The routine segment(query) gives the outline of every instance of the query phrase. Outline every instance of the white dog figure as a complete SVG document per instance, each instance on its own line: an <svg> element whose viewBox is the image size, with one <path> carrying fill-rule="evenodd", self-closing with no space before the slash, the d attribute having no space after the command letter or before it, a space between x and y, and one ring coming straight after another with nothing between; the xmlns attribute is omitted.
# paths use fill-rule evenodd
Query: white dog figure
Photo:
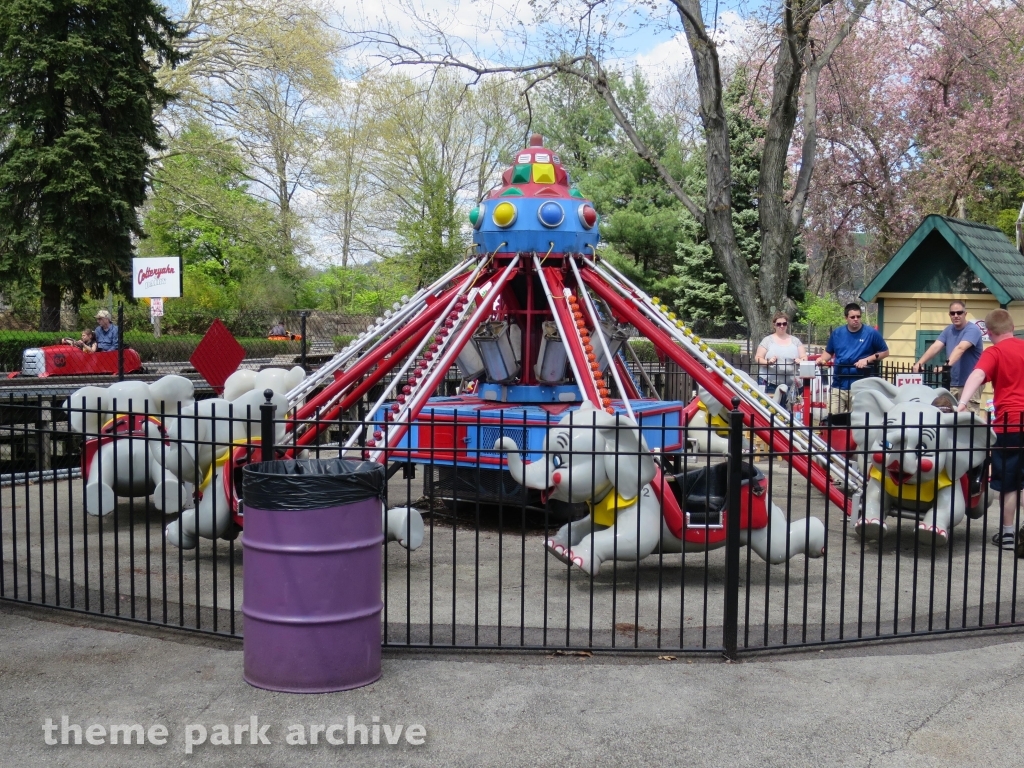
<svg viewBox="0 0 1024 768"><path fill-rule="evenodd" d="M606 559L637 560L647 557L660 546L662 552L703 551L706 544L692 545L675 536L663 519L661 505L651 484L656 475L655 463L636 423L627 417L611 415L584 402L581 408L564 416L545 438L545 458L525 466L515 442L506 436L495 443L495 449L508 452L508 471L519 484L542 491L542 499L553 498L569 502L589 502L592 512L584 519L564 525L546 546L557 557L595 576ZM812 517L788 526L784 512L772 504L770 539L766 528L742 531L742 541L773 564L805 551L813 558L822 555L826 536L822 522Z"/></svg>
<svg viewBox="0 0 1024 768"><path fill-rule="evenodd" d="M286 426L281 422L290 406L285 394L302 382L305 374L301 366L290 369L238 370L226 380L222 398L200 401L167 423L168 443L162 454L164 461L162 479L154 491L155 502L166 512L181 512L179 518L166 526L167 542L184 549L195 548L199 537L212 539L237 536L237 528L232 524L241 490L239 469L252 459L252 449L260 444L262 438L261 407L266 401L265 391L272 392L271 402L276 406L274 445L281 445L286 433ZM421 515L417 510L405 507L382 511L382 522L387 541L397 541L407 549L415 549L422 544L424 527ZM200 498L194 509L189 509L190 484L198 486Z"/></svg>
<svg viewBox="0 0 1024 768"><path fill-rule="evenodd" d="M705 454L725 455L728 453L729 409L712 397L709 392L698 385L696 397L698 409L687 423L686 442L688 449L694 452Z"/></svg>
<svg viewBox="0 0 1024 768"><path fill-rule="evenodd" d="M154 491L163 473L160 463L162 444L166 435L165 422L184 409L192 408L194 391L192 381L180 376L168 375L151 384L135 381L118 382L105 388L90 386L81 388L72 394L66 402L71 428L88 436L83 451L83 473L86 479L85 508L90 515L107 515L115 509L118 496L147 496Z"/></svg>
<svg viewBox="0 0 1024 768"><path fill-rule="evenodd" d="M252 447L261 441L261 407L266 401L264 391L271 390L271 401L276 407L275 445L284 439L286 427L280 422L291 407L285 394L301 382L306 374L300 366L289 369L268 369L258 372L239 369L225 381L224 397L200 401L167 423L169 444L163 452L163 474L154 494L157 505L167 513L180 512L180 518L166 526L167 541L183 549L195 548L198 536L213 539L231 534L237 494L233 492L236 464L246 463ZM183 483L196 485L198 500L194 509L188 509L189 490Z"/></svg>
<svg viewBox="0 0 1024 768"><path fill-rule="evenodd" d="M424 537L424 525L421 513L413 507L396 507L383 511L382 526L385 536L385 542L396 541L403 547L411 551L418 549L422 544Z"/></svg>
<svg viewBox="0 0 1024 768"><path fill-rule="evenodd" d="M864 511L854 524L861 537L880 540L889 529L885 518L902 510L918 516L919 539L926 545L947 543L953 526L962 520L968 508L960 477L984 463L994 435L988 425L970 413L944 412L932 403L954 402L948 391L917 385L899 387L892 400L883 393L892 391L875 382L858 387L853 393L851 425L856 445L867 451L868 478L864 498Z"/></svg>

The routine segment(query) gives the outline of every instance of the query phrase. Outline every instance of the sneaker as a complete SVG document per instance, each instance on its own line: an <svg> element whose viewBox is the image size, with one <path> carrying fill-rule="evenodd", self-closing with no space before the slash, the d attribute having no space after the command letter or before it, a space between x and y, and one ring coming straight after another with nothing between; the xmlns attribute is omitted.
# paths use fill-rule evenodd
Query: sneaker
<svg viewBox="0 0 1024 768"><path fill-rule="evenodd" d="M992 543L998 547L1005 550L1015 550L1015 537L1013 533L996 532L992 538Z"/></svg>

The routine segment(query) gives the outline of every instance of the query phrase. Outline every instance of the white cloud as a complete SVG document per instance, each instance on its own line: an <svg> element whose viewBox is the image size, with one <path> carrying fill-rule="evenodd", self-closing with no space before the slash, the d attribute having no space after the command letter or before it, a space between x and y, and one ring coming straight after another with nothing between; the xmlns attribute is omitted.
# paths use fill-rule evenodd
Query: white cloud
<svg viewBox="0 0 1024 768"><path fill-rule="evenodd" d="M689 67L691 62L691 56L684 32L679 32L669 40L659 43L647 53L640 53L635 56L635 65L647 75L652 77L656 77L667 70L676 69L682 66Z"/></svg>
<svg viewBox="0 0 1024 768"><path fill-rule="evenodd" d="M667 79L676 79L682 74L692 78L692 59L684 31L680 31L670 39L660 42L648 51L639 53L634 58L635 66L641 70L649 81L656 84ZM727 72L733 68L739 59L745 56L755 41L759 28L756 22L733 11L726 11L720 15L717 28L712 31L718 47L723 70Z"/></svg>

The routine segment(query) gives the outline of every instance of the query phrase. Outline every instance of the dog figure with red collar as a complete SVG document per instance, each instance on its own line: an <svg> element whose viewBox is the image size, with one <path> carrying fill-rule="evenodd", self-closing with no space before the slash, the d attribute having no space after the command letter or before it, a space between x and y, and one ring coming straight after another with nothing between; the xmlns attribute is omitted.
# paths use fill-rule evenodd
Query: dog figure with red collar
<svg viewBox="0 0 1024 768"><path fill-rule="evenodd" d="M850 420L853 443L867 452L864 461L867 477L863 507L855 522L855 529L863 538L881 540L888 530L887 517L895 515L916 519L919 540L925 546L948 543L953 528L966 515L979 516L973 509L971 477L984 467L994 436L987 424L971 413L946 412L934 404L953 399L947 391L914 384L892 393L890 385L866 381L853 392Z"/></svg>
<svg viewBox="0 0 1024 768"><path fill-rule="evenodd" d="M82 472L86 482L84 496L85 508L89 514L98 516L107 515L115 509L118 496L148 496L153 492L164 473L160 463L160 454L166 447L165 418L193 404L193 384L185 377L170 375L150 384L136 381L119 382L105 388L90 386L81 388L71 395L64 406L68 409L71 428L86 437L82 453Z"/></svg>
<svg viewBox="0 0 1024 768"><path fill-rule="evenodd" d="M542 498L589 504L592 513L561 528L545 545L554 556L595 576L604 562L613 559L639 561L658 550L665 553L713 549L725 545L724 465L680 476L663 477L635 421L624 416L609 414L587 403L566 415L546 434L543 458L525 465L515 442L506 436L495 443L495 449L507 452L509 474L522 486L542 490ZM825 531L822 521L811 517L788 524L785 513L767 500L767 481L751 466L747 464L741 512L741 540L767 561L776 564L801 553L817 558L824 553Z"/></svg>

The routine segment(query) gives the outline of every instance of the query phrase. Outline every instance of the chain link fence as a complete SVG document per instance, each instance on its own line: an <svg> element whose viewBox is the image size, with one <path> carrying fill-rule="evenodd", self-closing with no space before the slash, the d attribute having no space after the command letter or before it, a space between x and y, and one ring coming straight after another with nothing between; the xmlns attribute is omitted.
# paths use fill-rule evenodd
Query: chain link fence
<svg viewBox="0 0 1024 768"><path fill-rule="evenodd" d="M374 319L369 317L317 311L291 310L286 311L254 310L215 313L170 311L156 322L150 320L148 305L116 307L111 316L119 327L125 347L134 350L139 356L144 372L158 374L190 372L189 358L215 319L219 319L232 333L245 351L244 366L256 368L267 365L304 365L313 368L330 358ZM79 317L68 311L39 314L34 318L17 317L12 313L0 314L0 373L22 372L24 350L67 345L66 355L86 354L64 343L65 339L79 340L83 330L95 328L96 318Z"/></svg>
<svg viewBox="0 0 1024 768"><path fill-rule="evenodd" d="M373 322L373 317L314 310L252 310L216 313L177 310L169 301L166 314L154 323L145 304L115 306L112 314L121 331L124 347L137 353L141 371L124 367L125 374L158 376L174 373L198 378L189 360L215 318L229 329L246 353L241 367L259 369L270 366L290 367L297 364L311 371L326 362ZM38 312L31 316L0 312L0 377L23 372L24 350L61 345L64 339L79 339L82 330L95 327L96 318L80 316L67 310L44 317ZM687 401L695 392L691 378L670 361L660 360L651 341L633 337L627 347L627 361L645 396ZM699 319L687 321L688 326L731 364L756 376L758 369L753 357L761 337L754 338L745 324ZM795 325L791 332L805 344L811 354L821 352L832 329ZM54 370L36 382L47 389L62 382L72 385L71 377ZM117 376L124 363L112 354L100 374ZM65 356L86 355L66 344L60 353ZM889 365L880 375L892 379L897 370ZM31 380L27 377L18 377L24 386ZM942 381L928 381L936 386Z"/></svg>
<svg viewBox="0 0 1024 768"><path fill-rule="evenodd" d="M225 312L178 311L168 302L165 315L153 322L146 304L115 306L110 314L122 333L124 346L137 352L145 373L160 374L190 372L189 358L215 319L219 319L232 333L245 351L244 366L256 368L268 365L303 365L312 370L332 357L373 321L373 317L312 310L252 310ZM78 340L83 330L96 328L96 319L65 310L49 313L36 312L31 316L0 312L0 373L22 372L23 353L27 349L62 345L64 339ZM715 348L723 354L745 355L753 351L747 328L741 324L697 320L689 323L695 332L715 343ZM648 349L640 341L633 346L645 364L657 361L652 346ZM75 350L68 345L67 354L76 354Z"/></svg>

